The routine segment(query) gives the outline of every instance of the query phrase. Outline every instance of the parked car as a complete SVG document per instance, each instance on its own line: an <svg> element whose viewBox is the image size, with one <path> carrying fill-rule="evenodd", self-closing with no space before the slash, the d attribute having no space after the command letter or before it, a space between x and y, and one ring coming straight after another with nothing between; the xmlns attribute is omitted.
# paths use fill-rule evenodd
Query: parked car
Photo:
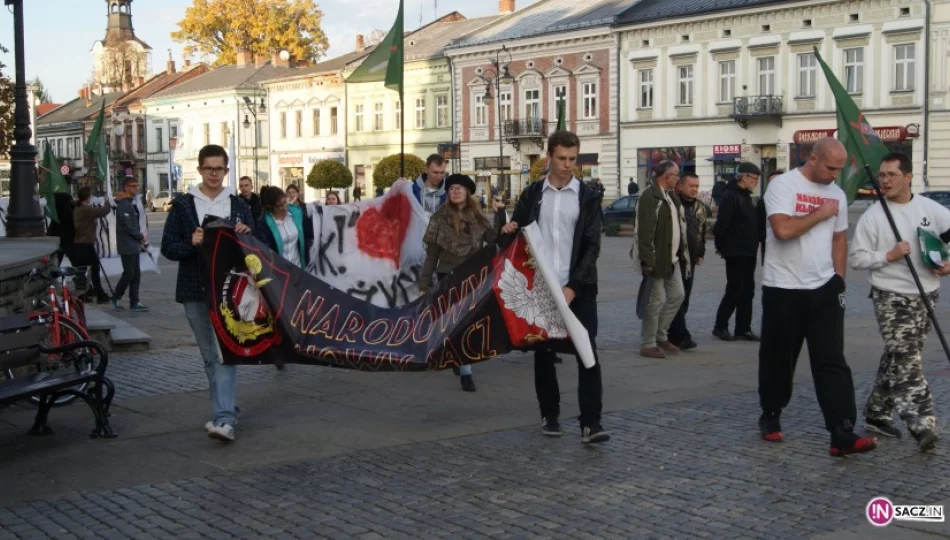
<svg viewBox="0 0 950 540"><path fill-rule="evenodd" d="M162 191L153 199L152 204L154 208L159 209L164 212L170 211L172 201L183 193L179 191Z"/></svg>
<svg viewBox="0 0 950 540"><path fill-rule="evenodd" d="M926 191L919 194L923 196L932 199L940 204L945 207L950 208L950 191Z"/></svg>
<svg viewBox="0 0 950 540"><path fill-rule="evenodd" d="M603 209L603 219L605 229L609 229L612 225L633 224L636 213L636 207L638 200L638 195L632 195L619 198Z"/></svg>

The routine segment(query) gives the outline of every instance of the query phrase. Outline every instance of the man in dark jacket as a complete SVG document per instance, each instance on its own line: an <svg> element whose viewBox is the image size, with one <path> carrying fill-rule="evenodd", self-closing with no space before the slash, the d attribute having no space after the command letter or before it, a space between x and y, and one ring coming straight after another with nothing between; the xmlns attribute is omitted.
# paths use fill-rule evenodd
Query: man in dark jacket
<svg viewBox="0 0 950 540"><path fill-rule="evenodd" d="M627 188L628 194L630 196L636 195L639 190L639 185L635 182L633 178L630 178L629 181Z"/></svg>
<svg viewBox="0 0 950 540"><path fill-rule="evenodd" d="M714 185L712 189L711 196L714 203L717 207L721 205L721 201L727 189L729 182L725 177L721 176Z"/></svg>
<svg viewBox="0 0 950 540"><path fill-rule="evenodd" d="M57 252L58 259L61 263L64 255L73 258L71 253L74 241L75 232L73 214L74 206L72 196L68 193L64 193L56 192L52 201L47 200L47 204L53 204L56 211L57 217L56 221L50 220L47 230L47 236L56 237L60 238L59 250ZM71 185L71 178L67 175L63 175L67 186Z"/></svg>
<svg viewBox="0 0 950 540"><path fill-rule="evenodd" d="M601 427L602 397L601 367L596 353L598 281L596 263L600 250L602 220L599 194L573 176L580 145L578 137L569 131L557 131L549 137L547 146L550 171L543 180L532 183L525 188L515 207L512 219L501 231L508 234L537 221L544 247L535 255L546 257L562 287L563 294L572 311L588 331L595 358L595 365L588 369L577 358L579 373L578 390L582 444L599 443L609 440L609 434ZM560 411L560 392L556 372L554 351L538 350L534 356L535 383L542 419L542 435L559 437L562 433L558 420Z"/></svg>
<svg viewBox="0 0 950 540"><path fill-rule="evenodd" d="M249 207L255 223L260 217L262 213L262 205L260 197L258 194L253 192L253 184L252 179L248 176L242 176L239 180L239 192L240 196Z"/></svg>
<svg viewBox="0 0 950 540"><path fill-rule="evenodd" d="M216 217L233 222L238 234L250 234L249 224L254 222L251 212L244 200L223 187L223 181L228 172L228 154L220 145L208 145L199 150L198 161L202 182L174 200L163 233L161 252L167 259L179 262L176 291L176 301L183 304L185 313L195 336L209 382L212 407L214 418L205 425L208 436L224 441L233 441L235 437L234 428L237 422L235 399L236 389L236 366L220 364L217 339L203 294L204 281L198 250L204 239L202 224L207 217Z"/></svg>
<svg viewBox="0 0 950 540"><path fill-rule="evenodd" d="M138 180L133 176L126 176L123 181L123 190L115 195L116 207L116 230L117 252L120 256L123 269L122 275L116 286L112 300L113 307L120 312L124 310L120 303L126 289L129 288L130 310L135 311L149 311L146 307L139 302L139 288L141 276L140 267L140 255L146 240L141 230L139 209L135 203L139 188Z"/></svg>
<svg viewBox="0 0 950 540"><path fill-rule="evenodd" d="M761 173L758 167L751 163L743 162L738 166L736 181L730 184L722 198L713 232L717 251L726 261L726 271L727 283L725 292L718 309L713 335L725 341L736 339L755 341L760 340L751 330L753 303L755 285L754 278L759 240L758 209L752 204L752 194L758 185ZM734 311L736 313L735 338L728 332L728 323Z"/></svg>
<svg viewBox="0 0 950 540"><path fill-rule="evenodd" d="M687 328L686 319L696 266L702 265L704 261L707 225L707 217L705 204L698 199L700 182L698 177L693 173L684 173L676 185L675 189L683 206L686 220L686 229L687 245L690 262L689 266L680 269L683 275L684 295L683 302L669 328L668 335L669 341L682 350L694 349L697 345L692 339L691 334Z"/></svg>

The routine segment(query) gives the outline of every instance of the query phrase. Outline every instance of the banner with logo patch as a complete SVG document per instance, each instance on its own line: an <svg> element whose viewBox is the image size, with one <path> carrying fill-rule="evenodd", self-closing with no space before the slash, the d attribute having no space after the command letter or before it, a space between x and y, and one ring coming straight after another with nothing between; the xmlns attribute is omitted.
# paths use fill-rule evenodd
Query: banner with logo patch
<svg viewBox="0 0 950 540"><path fill-rule="evenodd" d="M419 297L418 280L426 256L422 239L428 224L428 216L414 196L410 182L400 179L381 197L342 205L326 206L309 204L308 209L314 229L314 239L307 270L328 284L349 294L380 307L398 307L409 303Z"/></svg>
<svg viewBox="0 0 950 540"><path fill-rule="evenodd" d="M585 365L593 366L594 358L588 334L570 310L545 261L532 255L540 237L534 225L527 227L500 253L494 245L485 247L460 266L428 294L394 309L356 297L289 263L250 235L239 235L223 221L205 227L205 241L200 252L210 314L226 364L304 363L368 371L427 371L480 362L514 350L531 350L542 346L566 354L579 353ZM389 252L380 252L391 262L401 258ZM356 218L357 223L373 213L364 213ZM373 233L383 234L371 220Z"/></svg>

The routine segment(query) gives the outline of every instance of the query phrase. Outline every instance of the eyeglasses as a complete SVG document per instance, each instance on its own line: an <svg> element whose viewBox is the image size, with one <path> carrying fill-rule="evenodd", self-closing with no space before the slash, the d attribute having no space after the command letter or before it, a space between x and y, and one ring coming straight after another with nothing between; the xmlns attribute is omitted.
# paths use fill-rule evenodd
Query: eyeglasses
<svg viewBox="0 0 950 540"><path fill-rule="evenodd" d="M212 175L222 175L229 171L229 168L225 167L202 167L198 170L205 174Z"/></svg>
<svg viewBox="0 0 950 540"><path fill-rule="evenodd" d="M459 185L453 185L447 190L450 192L459 192L468 191L466 190L468 189L463 186Z"/></svg>

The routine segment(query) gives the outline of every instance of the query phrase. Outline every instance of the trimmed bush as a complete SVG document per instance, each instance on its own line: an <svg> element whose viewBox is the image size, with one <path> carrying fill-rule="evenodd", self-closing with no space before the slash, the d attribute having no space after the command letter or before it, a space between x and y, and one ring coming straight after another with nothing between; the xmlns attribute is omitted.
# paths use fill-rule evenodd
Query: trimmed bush
<svg viewBox="0 0 950 540"><path fill-rule="evenodd" d="M306 184L310 187L316 189L342 189L350 187L353 183L353 175L347 167L338 161L334 160L325 160L314 164L306 179Z"/></svg>
<svg viewBox="0 0 950 540"><path fill-rule="evenodd" d="M374 168L373 173L373 182L375 187L389 188L400 176L401 169L400 160L401 154L393 154L379 161ZM410 180L414 179L424 172L426 169L425 161L414 155L410 154L405 154L405 177Z"/></svg>

